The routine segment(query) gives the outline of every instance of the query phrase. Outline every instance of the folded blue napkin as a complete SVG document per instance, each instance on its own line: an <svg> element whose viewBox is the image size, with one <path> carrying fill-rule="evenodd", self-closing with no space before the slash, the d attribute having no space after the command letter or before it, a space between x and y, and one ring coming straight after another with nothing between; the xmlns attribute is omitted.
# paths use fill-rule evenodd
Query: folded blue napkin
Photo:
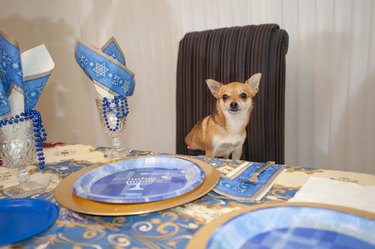
<svg viewBox="0 0 375 249"><path fill-rule="evenodd" d="M129 96L133 95L135 86L134 73L127 68L124 54L116 41L113 37L106 42L106 43L103 47L97 48L92 45L85 43L82 41L77 41L75 49L75 57L77 62L88 77L88 78L94 82L97 91L100 97L112 98L114 95Z"/></svg>
<svg viewBox="0 0 375 249"><path fill-rule="evenodd" d="M54 67L53 61L45 45L41 45L28 50L21 54L18 43L1 32L0 33L0 109L0 117L6 115L15 115L27 110L31 110L35 107Z"/></svg>
<svg viewBox="0 0 375 249"><path fill-rule="evenodd" d="M7 37L4 33L0 32L0 52L1 50L0 59L0 81L2 85L2 89L0 89L0 96L1 100L0 107L0 117L10 112L10 106L7 95L8 95L11 89L10 88L14 85L22 89L23 76L22 73L21 60L19 47L17 42Z"/></svg>
<svg viewBox="0 0 375 249"><path fill-rule="evenodd" d="M259 181L260 182L256 184L248 182L245 182L241 179L248 179L257 169L263 165L263 163L249 163L249 166L241 170L239 174L229 177L230 173L227 174L228 177L221 177L219 182L213 190L216 193L227 197L236 200L246 202L256 202L262 199L270 189L274 183L276 179L285 169L282 165L274 165L270 167L264 171L258 176Z"/></svg>

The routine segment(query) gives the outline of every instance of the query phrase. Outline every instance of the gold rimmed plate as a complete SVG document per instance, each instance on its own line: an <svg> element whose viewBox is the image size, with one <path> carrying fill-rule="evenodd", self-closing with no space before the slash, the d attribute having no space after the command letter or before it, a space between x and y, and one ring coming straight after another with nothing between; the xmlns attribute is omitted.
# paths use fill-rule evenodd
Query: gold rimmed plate
<svg viewBox="0 0 375 249"><path fill-rule="evenodd" d="M374 248L375 243L375 239L373 235L375 232L375 214L354 209L330 205L311 203L299 203L278 203L258 205L236 211L222 216L205 226L197 232L187 246L188 249L197 249L201 248L212 249L229 248L233 249L252 248L256 249L265 248L297 248L302 249L313 248L358 248L365 249Z"/></svg>
<svg viewBox="0 0 375 249"><path fill-rule="evenodd" d="M138 203L116 204L100 202L80 197L73 192L73 186L77 179L84 174L103 165L97 165L85 168L73 173L59 183L55 191L55 199L63 206L74 211L87 214L107 216L130 215L149 213L151 212L158 211L182 205L202 197L215 187L219 179L219 174L217 170L207 163L192 158L180 156L174 156L177 158L188 160L196 164L204 171L205 179L197 188L187 193L171 198L163 200L150 202Z"/></svg>
<svg viewBox="0 0 375 249"><path fill-rule="evenodd" d="M156 201L173 198L189 192L193 190L203 183L205 176L204 171L196 164L189 160L168 156L150 156L146 157L138 157L111 163L96 168L80 176L75 182L73 186L73 192L80 197L91 200L109 203L140 203Z"/></svg>

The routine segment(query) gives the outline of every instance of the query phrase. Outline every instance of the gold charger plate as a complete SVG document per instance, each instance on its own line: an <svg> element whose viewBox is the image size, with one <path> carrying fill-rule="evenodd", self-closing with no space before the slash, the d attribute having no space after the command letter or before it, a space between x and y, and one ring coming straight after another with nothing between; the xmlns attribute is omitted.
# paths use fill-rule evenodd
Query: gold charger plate
<svg viewBox="0 0 375 249"><path fill-rule="evenodd" d="M195 189L182 195L172 198L153 202L129 204L116 204L93 201L91 200L82 198L73 193L73 186L78 177L93 169L103 165L96 165L85 168L73 173L59 183L55 190L55 199L64 207L77 212L86 214L108 216L130 215L143 214L166 209L182 205L197 199L205 195L215 187L220 177L218 171L209 164L199 160L187 157L179 156L174 156L174 157L188 160L200 166L203 170L206 177L203 183Z"/></svg>
<svg viewBox="0 0 375 249"><path fill-rule="evenodd" d="M347 207L325 204L318 203L298 202L278 202L276 203L268 203L255 205L250 207L246 207L241 209L221 216L209 223L202 227L192 238L187 245L186 249L204 249L209 248L209 242L215 231L237 217L248 212L261 210L269 208L286 207L300 207L317 208L340 212L364 218L370 219L375 221L375 214L373 213ZM258 223L257 225L255 220L252 226L258 228ZM272 225L268 224L268 229L272 229ZM285 217L280 217L280 220L285 220ZM236 242L238 244L238 236ZM241 223L245 222L243 219ZM319 222L315 220L316 224ZM284 246L279 248L285 248Z"/></svg>

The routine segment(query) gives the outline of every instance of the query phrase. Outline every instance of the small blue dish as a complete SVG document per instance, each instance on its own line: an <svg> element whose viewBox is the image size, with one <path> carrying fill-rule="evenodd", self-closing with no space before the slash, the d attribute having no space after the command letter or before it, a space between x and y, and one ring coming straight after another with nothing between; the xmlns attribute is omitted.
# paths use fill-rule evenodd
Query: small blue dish
<svg viewBox="0 0 375 249"><path fill-rule="evenodd" d="M33 199L2 199L0 202L0 246L1 246L17 242L31 237L43 231L52 225L59 215L59 208L54 204L45 200Z"/></svg>

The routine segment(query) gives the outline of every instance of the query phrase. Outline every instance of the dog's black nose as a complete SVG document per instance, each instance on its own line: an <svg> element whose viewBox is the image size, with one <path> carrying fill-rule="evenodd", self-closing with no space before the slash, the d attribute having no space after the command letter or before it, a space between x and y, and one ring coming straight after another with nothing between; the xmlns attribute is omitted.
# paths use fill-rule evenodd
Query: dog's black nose
<svg viewBox="0 0 375 249"><path fill-rule="evenodd" d="M238 103L236 102L231 102L230 104L230 108L233 109L237 109L238 107Z"/></svg>

